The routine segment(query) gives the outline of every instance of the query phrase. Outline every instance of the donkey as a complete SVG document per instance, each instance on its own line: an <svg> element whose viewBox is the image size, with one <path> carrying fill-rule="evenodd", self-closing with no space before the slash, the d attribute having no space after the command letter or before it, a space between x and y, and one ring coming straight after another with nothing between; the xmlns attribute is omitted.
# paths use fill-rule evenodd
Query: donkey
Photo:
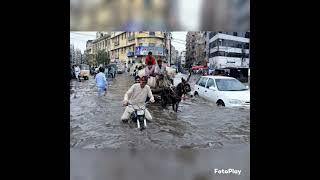
<svg viewBox="0 0 320 180"><path fill-rule="evenodd" d="M182 82L177 85L177 87L169 87L163 88L162 92L161 93L161 104L163 108L166 108L167 104L171 104L173 109L173 111L177 112L178 110L179 103L181 102L182 96L187 94L187 93L191 91L191 87L189 83L188 82L190 78L191 75L191 73L186 81L184 78L181 78Z"/></svg>

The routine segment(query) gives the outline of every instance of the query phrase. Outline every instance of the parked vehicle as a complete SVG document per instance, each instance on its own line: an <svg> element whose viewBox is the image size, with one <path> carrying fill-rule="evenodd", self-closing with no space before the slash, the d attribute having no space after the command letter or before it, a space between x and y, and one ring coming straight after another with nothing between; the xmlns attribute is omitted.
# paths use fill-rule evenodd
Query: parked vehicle
<svg viewBox="0 0 320 180"><path fill-rule="evenodd" d="M85 78L83 79L88 80L90 75L90 71L89 66L90 65L82 64L80 66L80 78Z"/></svg>
<svg viewBox="0 0 320 180"><path fill-rule="evenodd" d="M117 63L117 73L120 74L124 73L125 70L124 65L123 65L119 63L118 65Z"/></svg>
<svg viewBox="0 0 320 180"><path fill-rule="evenodd" d="M222 76L201 76L195 85L193 94L196 96L199 96L214 102L219 106L233 107L240 106L245 106L250 107L250 92L249 87L247 87L238 80L234 78L230 77Z"/></svg>
<svg viewBox="0 0 320 180"><path fill-rule="evenodd" d="M117 72L118 68L116 63L111 63L107 65L106 64L106 68L108 68L108 71L109 75L107 76L110 76L115 77L115 76ZM115 71L112 73L111 71L111 67L113 67Z"/></svg>

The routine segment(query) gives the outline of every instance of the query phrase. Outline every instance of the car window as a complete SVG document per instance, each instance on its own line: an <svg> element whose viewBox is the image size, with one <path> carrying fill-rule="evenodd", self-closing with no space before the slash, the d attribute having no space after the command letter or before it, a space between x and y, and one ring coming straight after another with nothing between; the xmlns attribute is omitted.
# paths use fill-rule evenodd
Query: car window
<svg viewBox="0 0 320 180"><path fill-rule="evenodd" d="M199 85L199 84L202 79L201 76L196 82L197 85Z"/></svg>
<svg viewBox="0 0 320 180"><path fill-rule="evenodd" d="M214 80L210 78L209 79L207 83L206 88L208 88L212 86L215 87Z"/></svg>
<svg viewBox="0 0 320 180"><path fill-rule="evenodd" d="M220 91L240 91L247 90L247 88L239 81L235 79L216 79L217 87Z"/></svg>
<svg viewBox="0 0 320 180"><path fill-rule="evenodd" d="M206 83L208 79L209 78L203 77L202 78L199 83L198 85L204 87L205 87Z"/></svg>

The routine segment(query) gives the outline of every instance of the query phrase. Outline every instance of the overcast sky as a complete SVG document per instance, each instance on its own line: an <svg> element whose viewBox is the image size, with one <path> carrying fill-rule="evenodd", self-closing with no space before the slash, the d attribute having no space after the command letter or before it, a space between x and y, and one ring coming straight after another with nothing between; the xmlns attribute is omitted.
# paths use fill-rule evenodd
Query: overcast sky
<svg viewBox="0 0 320 180"><path fill-rule="evenodd" d="M179 51L179 55L181 52L181 51L185 51L186 47L185 48L186 44L186 37L187 31L174 31L176 32L172 32L172 44L175 48L175 49Z"/></svg>
<svg viewBox="0 0 320 180"><path fill-rule="evenodd" d="M71 32L70 33L70 44L73 44L75 48L76 49L80 49L82 53L83 53L86 48L86 41L95 39L96 33L97 32L87 31L88 32L82 31L73 31ZM172 32L172 44L175 48L175 49L179 51L179 53L184 50L185 50L186 38L187 31L176 31L176 32Z"/></svg>

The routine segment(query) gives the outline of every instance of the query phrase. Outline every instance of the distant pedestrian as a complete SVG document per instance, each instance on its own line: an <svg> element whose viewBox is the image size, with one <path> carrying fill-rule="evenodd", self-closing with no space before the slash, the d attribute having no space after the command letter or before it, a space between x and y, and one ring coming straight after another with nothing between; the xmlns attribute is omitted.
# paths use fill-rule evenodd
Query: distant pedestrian
<svg viewBox="0 0 320 180"><path fill-rule="evenodd" d="M76 65L74 69L76 78L80 83L81 81L79 76L80 74L80 69L78 65Z"/></svg>
<svg viewBox="0 0 320 180"><path fill-rule="evenodd" d="M110 73L112 76L112 78L115 78L115 69L112 65L110 69Z"/></svg>
<svg viewBox="0 0 320 180"><path fill-rule="evenodd" d="M108 84L106 78L105 74L104 73L104 68L102 67L99 68L99 72L95 77L96 84L98 91L98 96L106 95L107 93Z"/></svg>

